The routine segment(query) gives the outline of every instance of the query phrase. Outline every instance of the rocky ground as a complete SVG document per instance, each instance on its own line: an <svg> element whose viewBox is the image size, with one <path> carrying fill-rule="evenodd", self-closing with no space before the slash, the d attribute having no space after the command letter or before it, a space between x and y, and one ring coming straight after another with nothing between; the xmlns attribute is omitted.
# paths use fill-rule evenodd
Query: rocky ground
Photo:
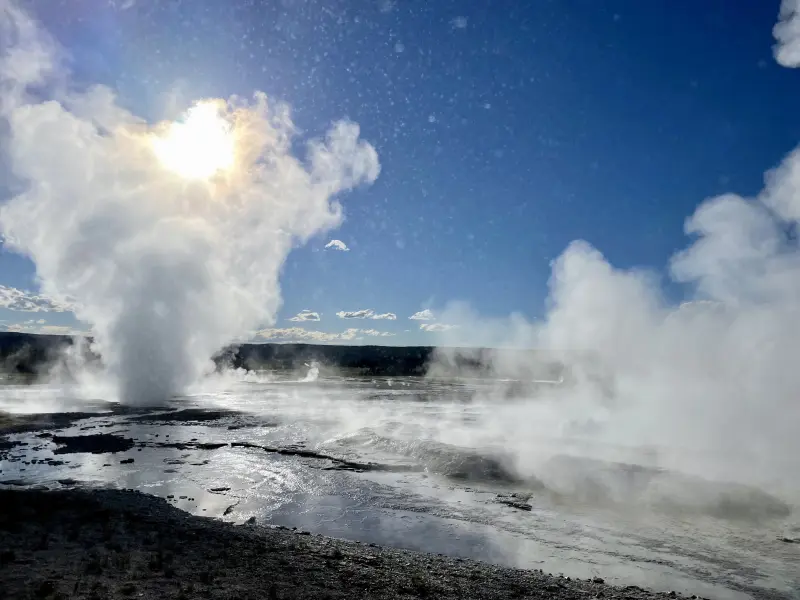
<svg viewBox="0 0 800 600"><path fill-rule="evenodd" d="M465 560L402 551L315 536L298 531L249 525L238 526L182 512L161 499L131 491L93 490L0 490L0 597L4 599L206 598L231 600L308 598L315 599L358 598L516 598L586 599L591 598L678 598L678 594L653 593L634 587L613 587L600 580L572 580L539 572L509 569Z"/></svg>

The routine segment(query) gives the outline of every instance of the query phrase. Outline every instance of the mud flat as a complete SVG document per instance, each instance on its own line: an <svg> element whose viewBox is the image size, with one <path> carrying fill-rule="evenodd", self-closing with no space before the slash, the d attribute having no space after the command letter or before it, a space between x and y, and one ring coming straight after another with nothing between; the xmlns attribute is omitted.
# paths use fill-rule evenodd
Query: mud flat
<svg viewBox="0 0 800 600"><path fill-rule="evenodd" d="M613 587L599 579L576 580L530 571L503 568L482 563L342 541L285 529L225 523L214 519L193 516L169 505L165 500L132 491L92 490L0 490L0 596L4 598L55 598L68 599L133 598L156 599L173 598L251 599L326 598L551 598L556 599L621 598L635 599L681 597L674 593L654 593L635 587Z"/></svg>

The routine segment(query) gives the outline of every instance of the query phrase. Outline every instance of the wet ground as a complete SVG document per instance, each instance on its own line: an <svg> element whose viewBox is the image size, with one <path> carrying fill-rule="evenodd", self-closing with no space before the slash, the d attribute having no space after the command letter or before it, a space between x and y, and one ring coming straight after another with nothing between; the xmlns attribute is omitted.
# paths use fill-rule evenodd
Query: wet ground
<svg viewBox="0 0 800 600"><path fill-rule="evenodd" d="M575 443L521 468L518 445L504 444L487 415L499 411L487 403L489 382L439 382L414 379L332 379L313 382L255 380L221 382L158 409L126 409L100 402L88 403L65 399L72 414L22 416L25 407L52 409L67 392L42 386L2 387L0 404L17 412L0 426L7 432L0 442L0 480L6 488L45 485L54 488L85 486L131 488L167 499L177 508L238 523L252 520L337 537L583 577L601 576L608 582L715 598L796 597L800 588L800 529L791 498L748 485L714 482L651 465L622 462L615 454L575 453Z"/></svg>

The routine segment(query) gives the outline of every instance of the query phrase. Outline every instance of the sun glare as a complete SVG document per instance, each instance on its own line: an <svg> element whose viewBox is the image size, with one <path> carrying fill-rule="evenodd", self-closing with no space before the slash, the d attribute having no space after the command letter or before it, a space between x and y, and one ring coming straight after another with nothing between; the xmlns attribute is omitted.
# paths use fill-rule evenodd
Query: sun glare
<svg viewBox="0 0 800 600"><path fill-rule="evenodd" d="M187 179L207 179L222 170L230 169L233 165L235 156L235 145L231 125L220 113L218 106L212 102L202 102L188 110L183 120L172 123L163 135L153 139L153 147L156 155L164 167Z"/></svg>

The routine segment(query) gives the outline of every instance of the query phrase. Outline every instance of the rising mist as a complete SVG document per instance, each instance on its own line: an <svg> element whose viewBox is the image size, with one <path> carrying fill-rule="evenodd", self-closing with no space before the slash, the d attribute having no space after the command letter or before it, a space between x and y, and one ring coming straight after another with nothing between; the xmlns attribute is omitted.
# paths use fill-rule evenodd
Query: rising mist
<svg viewBox="0 0 800 600"><path fill-rule="evenodd" d="M100 85L78 90L61 66L59 46L23 11L7 0L0 3L0 87L5 156L17 193L0 208L0 226L5 246L33 259L43 292L72 306L78 318L89 324L109 375L116 383L119 399L129 403L158 403L183 390L207 369L210 357L231 340L246 337L255 327L272 323L281 302L278 274L291 248L340 224L343 213L335 195L378 177L379 163L374 148L360 139L357 124L337 122L324 139L310 143L305 161L291 155L291 143L295 132L287 107L270 101L264 93L215 103L236 138L236 165L228 172L206 181L189 180L164 168L153 150L153 137L162 134L170 124L151 124L118 105L113 90Z"/></svg>

